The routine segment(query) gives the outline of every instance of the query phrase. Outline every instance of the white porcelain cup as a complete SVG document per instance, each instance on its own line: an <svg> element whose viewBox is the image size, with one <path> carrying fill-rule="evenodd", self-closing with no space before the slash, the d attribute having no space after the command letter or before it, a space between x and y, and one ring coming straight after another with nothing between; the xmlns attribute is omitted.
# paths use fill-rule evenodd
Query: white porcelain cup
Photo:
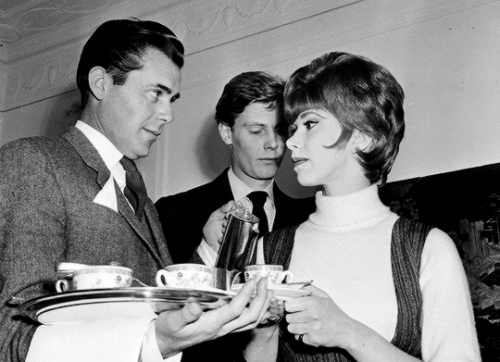
<svg viewBox="0 0 500 362"><path fill-rule="evenodd" d="M133 276L132 269L119 266L105 266L89 266L74 271L71 276L64 279L57 280L56 285L56 290L59 292L63 292L75 290L114 288L124 288L132 286Z"/></svg>
<svg viewBox="0 0 500 362"><path fill-rule="evenodd" d="M168 266L158 271L156 275L156 282L159 287L174 287L190 289L206 289L215 288L223 290L228 290L231 286L231 278L233 278L232 274L225 269L212 267L200 264L188 264L176 264Z"/></svg>
<svg viewBox="0 0 500 362"><path fill-rule="evenodd" d="M244 267L244 276L246 281L253 278L254 279L259 280L263 277L268 277L268 284L281 284L285 282L293 282L293 276L292 272L283 270L283 266L279 265L261 264L256 265L252 265Z"/></svg>

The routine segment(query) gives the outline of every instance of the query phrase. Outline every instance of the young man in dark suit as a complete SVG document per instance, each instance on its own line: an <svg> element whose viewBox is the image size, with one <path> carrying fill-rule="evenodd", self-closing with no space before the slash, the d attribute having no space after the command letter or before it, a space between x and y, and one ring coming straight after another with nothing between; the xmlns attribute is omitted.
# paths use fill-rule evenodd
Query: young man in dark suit
<svg viewBox="0 0 500 362"><path fill-rule="evenodd" d="M204 239L204 227L211 216L217 221L209 224L215 228L221 216L229 201L239 201L260 218L259 227L261 233L271 230L302 223L314 209L314 198L295 199L283 193L273 181L285 154L285 143L288 125L283 118L283 93L285 82L281 78L266 72L255 71L242 73L234 77L227 83L217 104L215 116L220 137L230 147L231 159L230 167L225 170L213 181L185 192L159 199L155 204L174 263L199 262L199 255L206 264L214 265L217 257L217 238ZM225 356L219 356L218 361L233 361L233 356L241 349L243 336L236 334L218 340L200 344L185 351L183 361L197 361L202 360L220 350L226 351ZM258 201L251 194L261 191L261 207L256 211Z"/></svg>
<svg viewBox="0 0 500 362"><path fill-rule="evenodd" d="M260 227L261 231L273 230L303 222L314 209L314 198L295 199L283 193L274 182L274 178L284 157L287 123L283 118L283 100L284 80L270 73L257 71L241 73L233 78L227 83L217 104L215 117L221 139L230 147L232 165L213 181L185 192L160 199L155 203L174 263L187 262L196 250L212 263L216 255L203 240L203 228L213 211L232 200L239 201L255 213L252 196L247 196L255 191L264 191L264 214L258 214L261 218Z"/></svg>
<svg viewBox="0 0 500 362"><path fill-rule="evenodd" d="M251 283L229 303L215 310L204 311L199 303L187 301L184 307L155 314L151 311L132 320L127 318L99 321L98 325L40 325L22 316L16 301L48 295L54 292L55 273L54 266L61 261L76 262L91 265L104 265L114 261L132 269L135 277L152 286L156 271L172 263L154 205L149 198L133 160L147 156L151 146L161 134L163 126L173 120L172 104L179 96L184 49L176 35L160 23L135 20L114 20L102 24L84 45L77 72L77 83L82 95L82 119L60 138L34 137L13 142L0 149L0 360L4 362L31 361L148 361L170 359L178 360L180 352L187 347L234 331L253 327L261 321L271 301L265 282L257 285L258 296L251 301L255 283Z"/></svg>

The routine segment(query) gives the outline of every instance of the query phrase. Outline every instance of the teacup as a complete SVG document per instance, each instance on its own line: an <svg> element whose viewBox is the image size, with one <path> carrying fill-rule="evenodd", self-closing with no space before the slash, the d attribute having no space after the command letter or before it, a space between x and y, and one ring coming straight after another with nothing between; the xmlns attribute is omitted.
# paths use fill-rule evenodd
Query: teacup
<svg viewBox="0 0 500 362"><path fill-rule="evenodd" d="M261 264L256 265L249 265L244 268L244 274L245 280L254 279L259 280L264 277L268 277L268 284L281 284L285 282L293 282L293 276L292 272L283 270L283 266L279 265Z"/></svg>
<svg viewBox="0 0 500 362"><path fill-rule="evenodd" d="M120 266L112 266L104 265L102 266L88 266L73 271L72 274L64 279L57 280L56 285L56 290L59 292L63 292L77 290L111 288L122 288L131 287L133 280L133 274L132 269Z"/></svg>
<svg viewBox="0 0 500 362"><path fill-rule="evenodd" d="M158 271L156 275L156 282L159 287L174 287L192 289L207 289L214 288L224 290L229 290L232 283L233 274L222 268L217 268L199 264L175 264L166 267Z"/></svg>

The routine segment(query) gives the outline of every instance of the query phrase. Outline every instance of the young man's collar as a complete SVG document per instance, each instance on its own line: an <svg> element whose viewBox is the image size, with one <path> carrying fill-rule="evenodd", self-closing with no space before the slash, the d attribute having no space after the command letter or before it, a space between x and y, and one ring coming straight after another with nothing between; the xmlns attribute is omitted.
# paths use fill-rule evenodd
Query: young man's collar
<svg viewBox="0 0 500 362"><path fill-rule="evenodd" d="M254 190L237 177L230 166L228 173L228 177L232 193L235 200L240 200L250 193L254 191L261 191L259 190ZM269 185L263 191L267 192L273 204L274 204L274 195L273 191L274 187L274 178Z"/></svg>

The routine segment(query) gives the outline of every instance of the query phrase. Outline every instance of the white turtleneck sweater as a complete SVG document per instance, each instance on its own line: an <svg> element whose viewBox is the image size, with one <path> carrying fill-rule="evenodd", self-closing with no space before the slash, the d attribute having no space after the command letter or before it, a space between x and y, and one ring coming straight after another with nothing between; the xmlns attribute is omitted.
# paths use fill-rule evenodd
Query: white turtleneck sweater
<svg viewBox="0 0 500 362"><path fill-rule="evenodd" d="M397 217L378 199L378 187L374 185L355 193L338 197L328 197L318 193L316 197L317 211L297 229L290 267L296 280L314 279L314 285L328 293L344 312L373 329L389 341L393 338L397 320L397 305L392 273L390 252L392 229ZM423 298L422 352L424 361L480 361L480 356L467 279L455 245L447 234L437 229L432 229L427 238L422 255L420 282Z"/></svg>

